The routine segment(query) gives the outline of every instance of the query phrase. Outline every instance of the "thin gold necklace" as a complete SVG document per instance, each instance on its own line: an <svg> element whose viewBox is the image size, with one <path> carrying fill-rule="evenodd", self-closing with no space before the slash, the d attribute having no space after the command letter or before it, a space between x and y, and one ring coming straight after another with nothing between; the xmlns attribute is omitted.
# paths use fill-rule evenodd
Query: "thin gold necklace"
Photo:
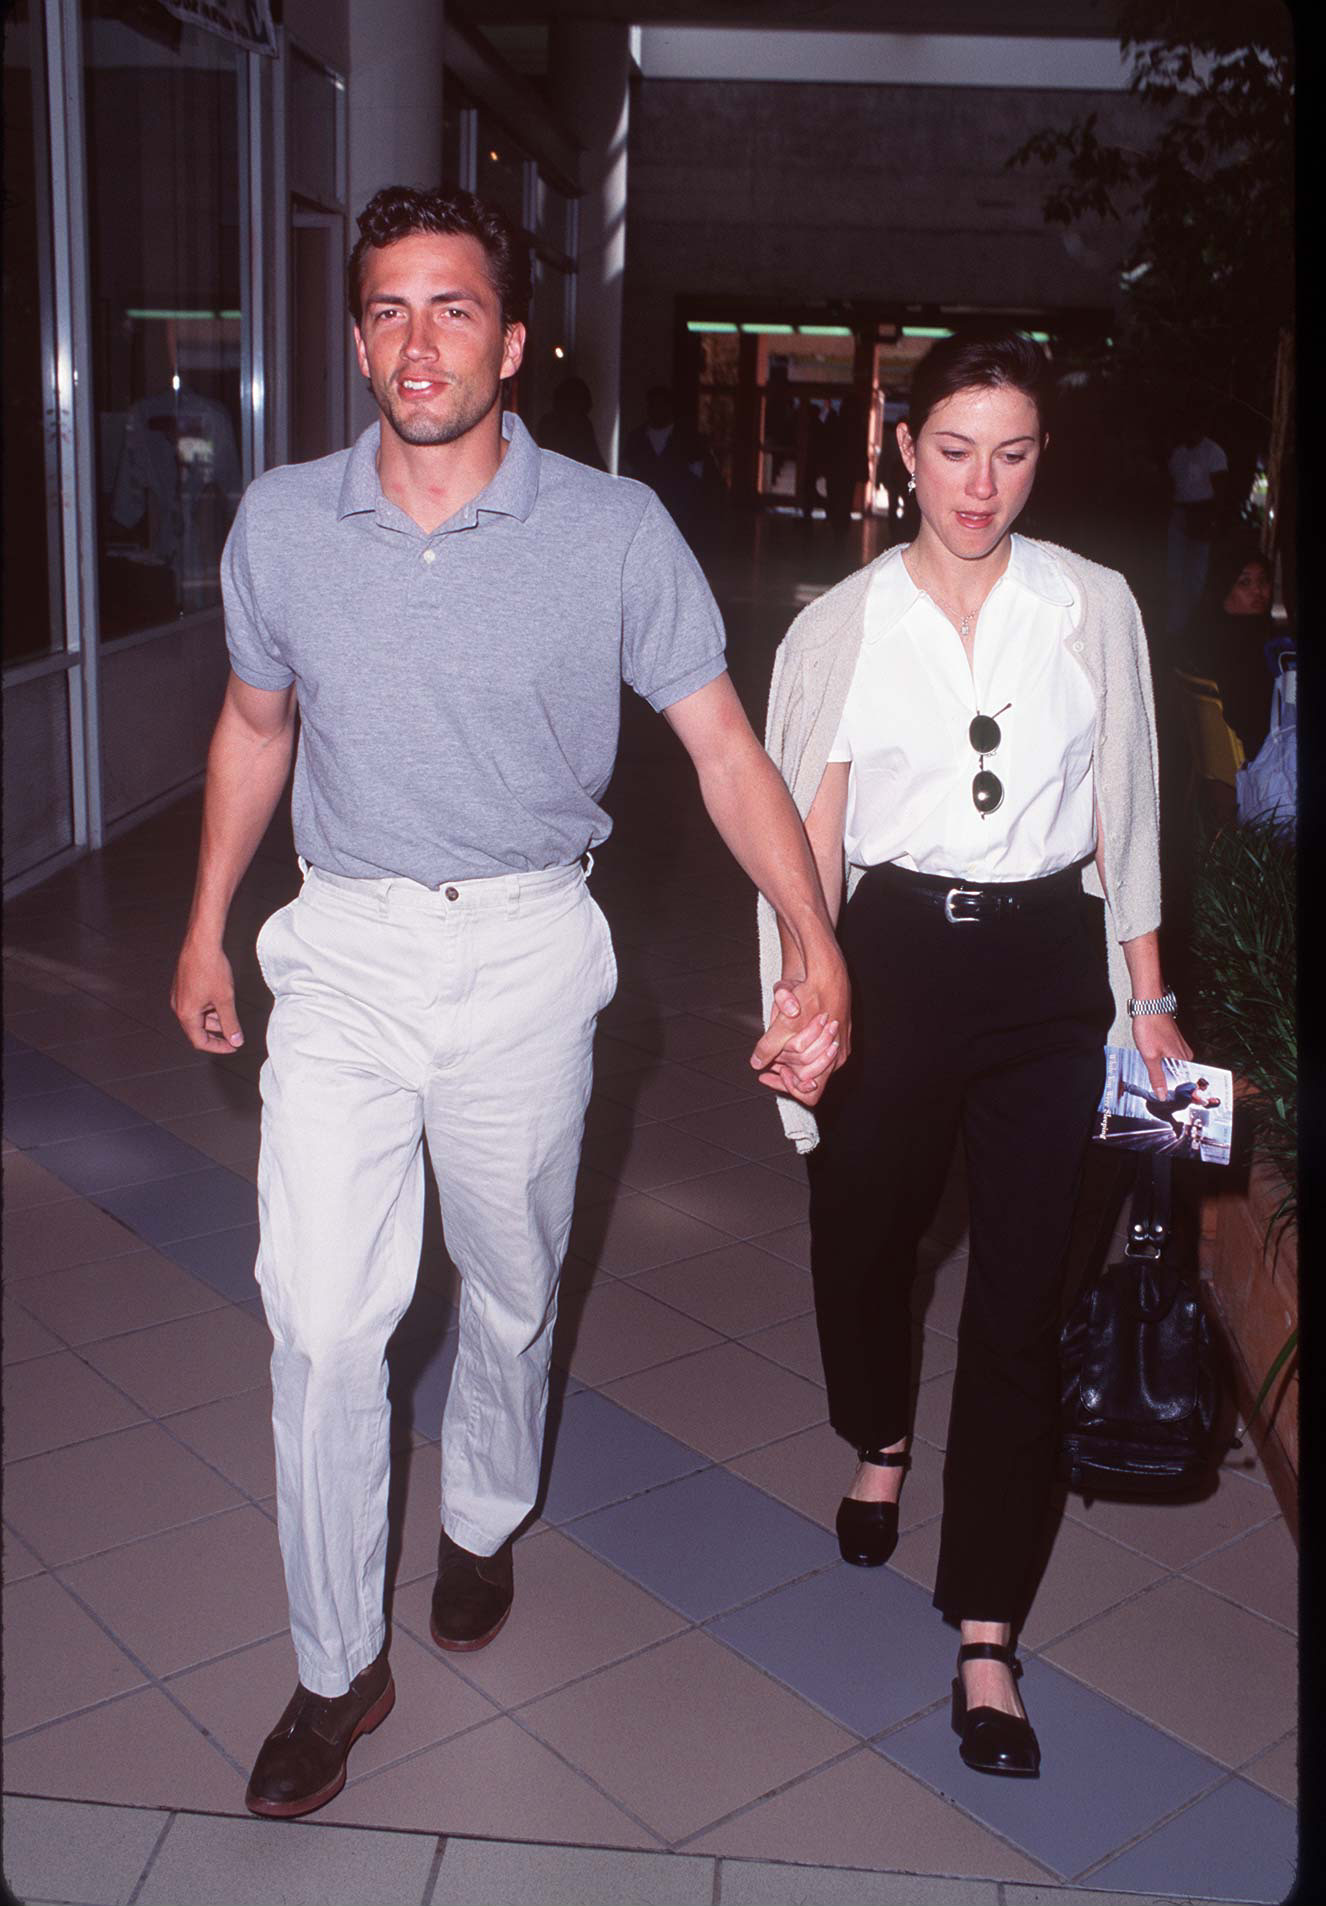
<svg viewBox="0 0 1326 1906"><path fill-rule="evenodd" d="M966 642L992 588L994 583L988 588L976 608L967 612L955 611L922 579L917 577L909 565L909 572L919 588L937 605L949 620L957 625L961 640Z"/></svg>

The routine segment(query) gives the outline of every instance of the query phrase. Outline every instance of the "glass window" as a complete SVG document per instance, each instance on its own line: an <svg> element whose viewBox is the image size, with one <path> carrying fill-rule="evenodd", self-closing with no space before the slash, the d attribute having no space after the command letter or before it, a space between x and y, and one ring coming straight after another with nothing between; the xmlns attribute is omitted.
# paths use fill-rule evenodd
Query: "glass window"
<svg viewBox="0 0 1326 1906"><path fill-rule="evenodd" d="M524 355L518 382L519 413L536 436L554 406L554 392L571 374L569 338L566 327L568 274L536 255L532 261L532 294Z"/></svg>
<svg viewBox="0 0 1326 1906"><path fill-rule="evenodd" d="M524 185L526 154L504 131L495 119L481 108L478 115L477 138L477 181L475 189L480 196L498 205L519 229L525 226Z"/></svg>
<svg viewBox="0 0 1326 1906"><path fill-rule="evenodd" d="M62 582L60 563L57 443L52 333L51 258L47 164L48 140L40 9L22 0L8 9L4 35L3 360L3 510L8 557L3 567L3 657L6 664L63 647Z"/></svg>
<svg viewBox="0 0 1326 1906"><path fill-rule="evenodd" d="M219 603L219 555L243 487L240 386L242 323L240 306L239 77L242 53L220 36L180 24L167 14L114 0L83 0L94 398L96 414L99 571L102 639L114 638Z"/></svg>
<svg viewBox="0 0 1326 1906"><path fill-rule="evenodd" d="M569 254L568 229L569 198L541 176L536 179L536 210L535 231L537 238L563 254Z"/></svg>
<svg viewBox="0 0 1326 1906"><path fill-rule="evenodd" d="M287 139L290 189L325 205L341 205L345 196L341 157L341 118L344 101L344 81L291 46L289 64L289 121Z"/></svg>
<svg viewBox="0 0 1326 1906"><path fill-rule="evenodd" d="M465 128L465 116L472 108L472 102L447 70L444 74L443 96L442 178L446 184L468 188Z"/></svg>
<svg viewBox="0 0 1326 1906"><path fill-rule="evenodd" d="M29 680L7 685L3 699L4 797L3 808L3 864L6 879L14 878L71 845L74 833L70 764L69 680L63 668ZM12 551L7 566L15 564Z"/></svg>
<svg viewBox="0 0 1326 1906"><path fill-rule="evenodd" d="M736 385L739 380L740 358L740 341L737 335L705 333L701 335L701 357L700 382L706 385Z"/></svg>

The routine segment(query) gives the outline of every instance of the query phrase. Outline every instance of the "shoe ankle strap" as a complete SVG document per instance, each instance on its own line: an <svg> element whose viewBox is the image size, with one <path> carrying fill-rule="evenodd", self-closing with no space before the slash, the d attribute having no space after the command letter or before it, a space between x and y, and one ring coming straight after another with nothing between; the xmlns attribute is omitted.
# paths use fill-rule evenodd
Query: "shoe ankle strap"
<svg viewBox="0 0 1326 1906"><path fill-rule="evenodd" d="M892 1452L882 1449L874 1449L867 1446L857 1446L858 1460L873 1466L907 1468L910 1464L910 1455L909 1451Z"/></svg>
<svg viewBox="0 0 1326 1906"><path fill-rule="evenodd" d="M1010 1668L1015 1674L1020 1672L1021 1665L1018 1661L1014 1647L1010 1645L987 1643L967 1643L960 1646L958 1653L958 1664L976 1660L995 1660Z"/></svg>

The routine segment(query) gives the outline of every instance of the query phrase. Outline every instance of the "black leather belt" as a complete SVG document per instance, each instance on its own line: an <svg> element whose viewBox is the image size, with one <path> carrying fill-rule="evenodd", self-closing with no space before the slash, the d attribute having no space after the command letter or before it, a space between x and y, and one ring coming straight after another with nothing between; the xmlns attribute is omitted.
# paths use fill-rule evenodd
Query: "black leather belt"
<svg viewBox="0 0 1326 1906"><path fill-rule="evenodd" d="M891 894L940 908L949 924L979 923L1020 913L1028 913L1081 896L1081 863L1033 880L997 883L976 883L904 869L891 862L868 868L865 878Z"/></svg>

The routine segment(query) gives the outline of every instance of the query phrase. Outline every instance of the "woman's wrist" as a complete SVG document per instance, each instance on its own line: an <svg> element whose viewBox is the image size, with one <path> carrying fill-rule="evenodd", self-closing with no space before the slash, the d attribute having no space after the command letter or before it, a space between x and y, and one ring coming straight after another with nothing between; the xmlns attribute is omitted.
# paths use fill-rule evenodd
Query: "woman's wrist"
<svg viewBox="0 0 1326 1906"><path fill-rule="evenodd" d="M1127 1010L1130 1018L1165 1016L1172 1016L1177 1008L1177 998L1173 990L1159 986L1157 991L1140 996L1130 996L1127 1003Z"/></svg>

